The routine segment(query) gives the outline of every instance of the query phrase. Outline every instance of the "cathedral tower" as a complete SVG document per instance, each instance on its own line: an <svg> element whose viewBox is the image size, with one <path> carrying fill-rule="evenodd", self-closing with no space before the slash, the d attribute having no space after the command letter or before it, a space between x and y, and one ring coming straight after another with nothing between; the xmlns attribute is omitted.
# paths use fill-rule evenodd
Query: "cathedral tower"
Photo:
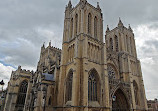
<svg viewBox="0 0 158 111"><path fill-rule="evenodd" d="M23 70L20 65L17 70L12 72L8 87L4 111L147 111L147 106L142 75L140 62L137 57L134 35L133 31L130 26L126 28L120 19L117 27L111 30L107 27L105 38L105 43L103 40L103 16L99 4L95 7L88 3L87 0L80 0L78 4L73 8L70 0L65 10L64 29L63 35L62 50L61 50L52 46L50 41L48 47L42 46L41 49L40 59L38 63L36 72Z"/></svg>
<svg viewBox="0 0 158 111"><path fill-rule="evenodd" d="M109 100L108 94L109 96L108 87L108 78L106 69L106 50L105 45L103 41L103 17L98 3L96 8L91 5L85 0L81 0L73 9L70 0L66 8L65 13L64 28L61 63L61 70L59 80L59 85L58 104L57 109L61 111L64 106L64 111L67 110L82 111L92 109L96 110L104 108L104 110L109 108L108 98Z"/></svg>
<svg viewBox="0 0 158 111"><path fill-rule="evenodd" d="M144 86L141 69L140 62L137 57L134 35L134 34L129 24L129 28L126 28L123 24L121 20L119 18L119 22L117 27L111 30L107 26L105 41L106 39L107 55L107 65L109 80L109 84L110 90L109 88L110 98L110 106L114 109L132 109L135 111L143 111L147 110L146 96L145 95ZM116 98L116 100L112 99Z"/></svg>

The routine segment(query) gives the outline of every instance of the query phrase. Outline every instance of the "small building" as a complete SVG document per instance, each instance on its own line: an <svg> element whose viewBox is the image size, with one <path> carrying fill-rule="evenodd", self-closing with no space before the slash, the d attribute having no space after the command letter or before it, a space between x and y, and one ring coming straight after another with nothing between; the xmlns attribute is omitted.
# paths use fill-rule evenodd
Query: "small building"
<svg viewBox="0 0 158 111"><path fill-rule="evenodd" d="M158 111L158 100L156 99L152 100L148 100L147 103L148 107L148 111Z"/></svg>

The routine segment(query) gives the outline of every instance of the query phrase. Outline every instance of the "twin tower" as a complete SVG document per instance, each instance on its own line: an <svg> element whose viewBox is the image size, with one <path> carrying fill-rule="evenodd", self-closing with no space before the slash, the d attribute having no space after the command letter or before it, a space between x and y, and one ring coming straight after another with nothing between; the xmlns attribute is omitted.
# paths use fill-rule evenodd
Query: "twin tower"
<svg viewBox="0 0 158 111"><path fill-rule="evenodd" d="M4 111L147 111L147 106L144 85L142 75L140 62L137 58L134 36L133 32L130 26L126 28L120 19L117 27L111 30L107 27L105 38L105 43L103 40L103 15L99 4L95 7L88 3L87 0L80 0L78 4L73 8L70 0L66 8L65 13L63 37L62 50L52 47L50 43L46 49L44 45L41 48L40 60L39 60L36 72L32 72L24 70L22 70L20 66L17 71L13 71L9 82Z"/></svg>
<svg viewBox="0 0 158 111"><path fill-rule="evenodd" d="M119 20L118 26L112 30L107 27L105 39L105 44L103 41L103 15L100 8L99 4L95 7L88 3L87 0L80 0L80 2L73 8L70 0L66 8L65 12L64 29L63 40L61 62L61 66L59 80L58 105L64 107L64 110L69 111L107 111L111 110L116 111L128 111L132 110L139 111L143 111L147 110L146 98L145 94L140 62L137 58L134 36L133 32L130 26L128 28L124 27L123 23Z"/></svg>

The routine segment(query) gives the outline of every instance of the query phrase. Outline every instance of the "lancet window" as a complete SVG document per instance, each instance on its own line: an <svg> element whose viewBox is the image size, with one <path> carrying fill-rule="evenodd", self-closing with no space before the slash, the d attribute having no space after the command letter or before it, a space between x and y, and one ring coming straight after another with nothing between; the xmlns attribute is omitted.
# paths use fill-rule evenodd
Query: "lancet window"
<svg viewBox="0 0 158 111"><path fill-rule="evenodd" d="M133 81L133 90L134 88L135 101L136 105L140 104L139 103L138 88L138 86L136 82L137 81Z"/></svg>
<svg viewBox="0 0 158 111"><path fill-rule="evenodd" d="M110 38L110 50L113 50L113 40L114 39Z"/></svg>
<svg viewBox="0 0 158 111"><path fill-rule="evenodd" d="M66 94L65 98L66 96L66 101L71 101L72 99L72 89L73 75L73 71L71 70L68 75L66 82Z"/></svg>
<svg viewBox="0 0 158 111"><path fill-rule="evenodd" d="M71 26L70 35L71 33L70 38L72 38L73 32L73 17L71 20Z"/></svg>
<svg viewBox="0 0 158 111"><path fill-rule="evenodd" d="M94 37L97 38L97 17L95 15L94 22Z"/></svg>
<svg viewBox="0 0 158 111"><path fill-rule="evenodd" d="M51 96L50 96L48 101L48 105L51 105Z"/></svg>
<svg viewBox="0 0 158 111"><path fill-rule="evenodd" d="M76 14L75 19L75 37L77 35L78 27L78 14Z"/></svg>
<svg viewBox="0 0 158 111"><path fill-rule="evenodd" d="M98 95L97 97L98 93L98 88L99 88L98 84L98 80L96 76L97 76L97 74L95 70L92 70L89 76L88 81L88 100L91 101L97 101L98 99Z"/></svg>
<svg viewBox="0 0 158 111"><path fill-rule="evenodd" d="M118 38L115 34L115 49L117 53L119 48L118 45Z"/></svg>
<svg viewBox="0 0 158 111"><path fill-rule="evenodd" d="M91 34L91 20L92 18L90 12L88 15L88 34Z"/></svg>

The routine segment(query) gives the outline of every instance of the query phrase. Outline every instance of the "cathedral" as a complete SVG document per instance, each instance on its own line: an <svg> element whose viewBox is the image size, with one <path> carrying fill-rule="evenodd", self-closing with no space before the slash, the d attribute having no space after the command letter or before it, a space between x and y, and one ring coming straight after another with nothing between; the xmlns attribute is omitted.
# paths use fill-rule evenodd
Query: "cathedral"
<svg viewBox="0 0 158 111"><path fill-rule="evenodd" d="M62 50L52 46L50 41L47 47L43 44L41 48L40 58L35 72L23 69L22 69L20 65L16 71L12 71L9 83L8 84L7 93L5 102L4 111L146 111L148 110L140 62L137 57L134 35L133 31L131 27L125 27L120 18L118 24L114 29L110 30L108 26L105 32L105 37L103 34L103 15L99 4L95 7L90 4L87 0L80 0L78 4L73 7L70 0L66 6L65 11Z"/></svg>

